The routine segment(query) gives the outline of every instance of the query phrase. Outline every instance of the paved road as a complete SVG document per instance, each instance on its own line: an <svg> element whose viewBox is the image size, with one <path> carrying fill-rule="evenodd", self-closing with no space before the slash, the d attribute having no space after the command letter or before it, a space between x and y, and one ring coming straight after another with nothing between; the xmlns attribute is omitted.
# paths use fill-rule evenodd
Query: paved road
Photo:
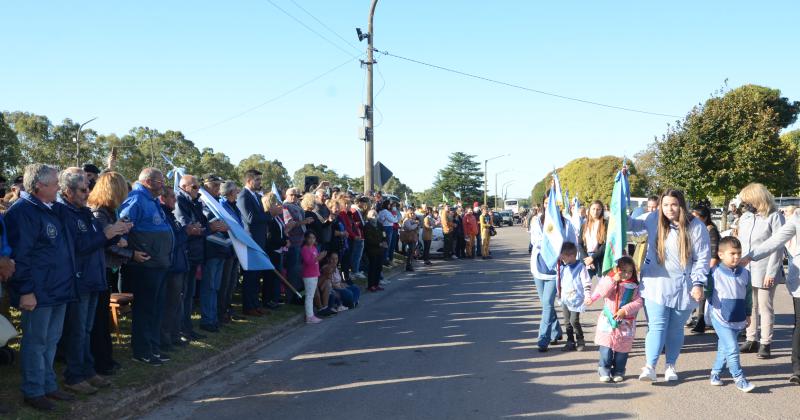
<svg viewBox="0 0 800 420"><path fill-rule="evenodd" d="M800 418L800 387L788 385L791 320L790 300L782 285L779 291L776 338L771 361L758 361L752 354L742 355L745 372L759 388L750 395L738 392L728 378L723 388L707 385L707 374L714 357L715 335L688 337L678 366L682 381L674 385L641 383L632 378L643 364L643 341L638 339L628 365L629 380L621 384L599 384L596 373L597 349L565 354L557 350L542 354L536 352L535 341L539 312L528 267L527 240L524 230L518 227L498 229L493 260L438 262L432 267L396 278L385 292L365 297L360 307L314 326L306 326L169 400L148 415L152 418L220 419L225 418L346 419L479 419L542 416L550 418L588 417L593 418ZM597 309L583 317L589 337L593 337Z"/></svg>

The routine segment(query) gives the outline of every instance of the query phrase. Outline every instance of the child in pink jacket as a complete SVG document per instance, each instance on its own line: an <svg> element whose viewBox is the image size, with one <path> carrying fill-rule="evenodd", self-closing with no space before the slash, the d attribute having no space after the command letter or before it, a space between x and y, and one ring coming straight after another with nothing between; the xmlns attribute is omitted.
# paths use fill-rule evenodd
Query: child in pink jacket
<svg viewBox="0 0 800 420"><path fill-rule="evenodd" d="M599 316L595 336L595 342L599 347L600 356L598 373L602 382L623 382L626 364L635 337L636 315L643 305L639 292L639 284L634 261L629 257L622 257L617 262L617 267L600 280L593 293L585 299L585 306L590 305L601 298L605 298L603 310Z"/></svg>

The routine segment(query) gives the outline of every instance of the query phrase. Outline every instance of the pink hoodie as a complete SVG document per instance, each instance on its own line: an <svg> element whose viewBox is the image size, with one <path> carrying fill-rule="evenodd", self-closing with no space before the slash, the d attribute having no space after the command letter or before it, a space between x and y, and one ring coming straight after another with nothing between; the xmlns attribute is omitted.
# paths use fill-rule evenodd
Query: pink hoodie
<svg viewBox="0 0 800 420"><path fill-rule="evenodd" d="M595 335L595 343L600 346L608 347L616 352L629 353L635 337L636 321L636 315L643 305L639 292L639 285L636 286L631 302L621 307L626 311L627 315L624 319L618 322L618 328L612 329L602 311L599 315ZM615 282L610 276L604 276L599 282L591 296L592 304L603 296L605 306L613 313L617 312L616 304L617 294L625 292L625 284Z"/></svg>

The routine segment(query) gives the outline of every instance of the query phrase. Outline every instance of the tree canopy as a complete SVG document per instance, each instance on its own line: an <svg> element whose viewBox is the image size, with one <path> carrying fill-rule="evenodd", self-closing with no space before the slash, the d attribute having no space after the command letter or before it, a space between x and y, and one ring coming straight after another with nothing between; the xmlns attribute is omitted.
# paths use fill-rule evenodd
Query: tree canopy
<svg viewBox="0 0 800 420"><path fill-rule="evenodd" d="M579 158L571 161L563 167L557 170L562 189L569 191L570 199L577 196L580 202L585 203L596 199L606 203L610 202L615 176L622 166L623 158L612 156L605 156L598 158ZM549 173L533 187L531 194L532 205L540 204L550 184L551 174ZM639 176L635 165L628 160L629 180L632 195L642 195L644 184Z"/></svg>
<svg viewBox="0 0 800 420"><path fill-rule="evenodd" d="M452 197L454 193L460 193L464 203L469 202L478 201L482 203L483 197L483 172L478 161L474 160L476 155L471 155L461 152L454 152L449 157L449 162L447 166L439 171L435 180L432 193L438 195L440 202L442 193L448 197Z"/></svg>

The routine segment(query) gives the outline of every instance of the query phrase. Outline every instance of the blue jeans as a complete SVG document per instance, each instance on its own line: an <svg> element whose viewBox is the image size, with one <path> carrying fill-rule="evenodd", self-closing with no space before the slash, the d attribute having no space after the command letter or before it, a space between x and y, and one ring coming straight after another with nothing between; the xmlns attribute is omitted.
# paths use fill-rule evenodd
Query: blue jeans
<svg viewBox="0 0 800 420"><path fill-rule="evenodd" d="M601 374L605 371L611 376L623 376L625 375L628 353L616 352L610 348L602 346L599 346L599 369Z"/></svg>
<svg viewBox="0 0 800 420"><path fill-rule="evenodd" d="M361 270L361 260L363 255L364 247L364 239L356 239L351 242L351 270L353 274L359 273Z"/></svg>
<svg viewBox="0 0 800 420"><path fill-rule="evenodd" d="M685 324L691 314L693 308L683 310L679 310L658 304L649 299L644 301L648 317L648 330L645 342L646 364L652 367L656 367L662 349L665 349L666 359L666 364L675 364L680 353L684 340L684 332Z"/></svg>
<svg viewBox="0 0 800 420"><path fill-rule="evenodd" d="M334 289L338 295L344 306L351 309L355 307L358 303L360 295L360 289L356 286L352 285L342 289Z"/></svg>
<svg viewBox="0 0 800 420"><path fill-rule="evenodd" d="M137 266L130 266L134 297L132 312L132 334L131 343L134 357L142 357L149 358L156 354L160 354L161 324L164 310L163 306L166 293L166 284L165 280L167 273L166 269L150 268Z"/></svg>
<svg viewBox="0 0 800 420"><path fill-rule="evenodd" d="M562 330L558 320L557 314L554 306L556 294L556 280L546 280L534 279L536 287L537 294L542 306L542 310L539 328L538 346L546 348L551 341L561 339L562 335Z"/></svg>
<svg viewBox="0 0 800 420"><path fill-rule="evenodd" d="M197 283L196 277L197 269L200 263L189 263L189 269L185 275L182 293L183 299L181 325L181 332L186 335L188 335L194 332L191 317L193 311L194 299Z"/></svg>
<svg viewBox="0 0 800 420"><path fill-rule="evenodd" d="M58 389L55 372L53 366L57 344L62 334L66 309L66 304L49 307L37 307L32 311L22 311L22 321L21 325L23 330L20 353L22 373L21 391L25 397L31 398L43 396L47 393L52 393Z"/></svg>
<svg viewBox="0 0 800 420"><path fill-rule="evenodd" d="M200 301L201 325L210 326L218 326L217 299L217 295L220 288L225 260L222 258L212 258L205 261L199 292Z"/></svg>
<svg viewBox="0 0 800 420"><path fill-rule="evenodd" d="M394 235L394 230L392 226L384 226L383 229L386 237L386 241L389 247L385 249L384 256L384 262L391 262L393 258L394 248L392 248L393 241Z"/></svg>
<svg viewBox="0 0 800 420"><path fill-rule="evenodd" d="M73 385L86 380L95 376L94 361L91 350L90 338L98 302L98 292L79 295L79 300L68 304L65 316L65 324L63 333L66 343L65 357L66 361L66 367L64 374L66 384Z"/></svg>
<svg viewBox="0 0 800 420"><path fill-rule="evenodd" d="M712 314L710 317L715 331L718 337L718 346L716 359L712 367L712 373L720 374L726 363L729 371L734 379L742 376L743 372L741 368L739 350L737 342L737 337L740 331L724 325Z"/></svg>

